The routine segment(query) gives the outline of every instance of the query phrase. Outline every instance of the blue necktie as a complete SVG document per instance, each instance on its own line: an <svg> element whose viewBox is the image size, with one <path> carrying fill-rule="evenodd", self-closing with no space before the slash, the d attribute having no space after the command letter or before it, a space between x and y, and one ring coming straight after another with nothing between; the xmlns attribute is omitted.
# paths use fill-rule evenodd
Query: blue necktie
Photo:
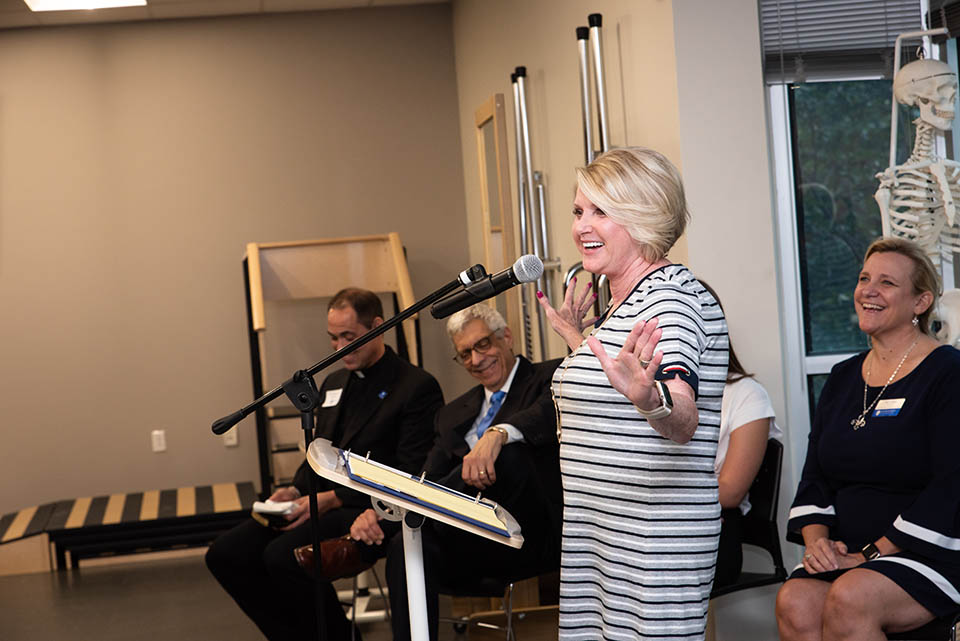
<svg viewBox="0 0 960 641"><path fill-rule="evenodd" d="M484 432L488 429L501 406L506 394L504 391L500 390L492 394L491 401L489 408L478 425L477 424L476 433L478 438L482 436Z"/></svg>

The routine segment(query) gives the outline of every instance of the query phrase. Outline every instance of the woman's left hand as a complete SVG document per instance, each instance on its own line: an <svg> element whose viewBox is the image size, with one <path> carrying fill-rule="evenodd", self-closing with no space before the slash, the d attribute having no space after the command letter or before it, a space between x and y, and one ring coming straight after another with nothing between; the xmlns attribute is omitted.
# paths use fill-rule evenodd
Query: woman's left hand
<svg viewBox="0 0 960 641"><path fill-rule="evenodd" d="M663 358L663 353L654 350L662 335L662 331L657 326L658 322L656 318L647 321L639 321L632 329L616 358L611 358L596 337L592 336L586 340L589 346L598 359L612 386L641 410L654 410L660 403L659 396L654 386L654 377Z"/></svg>
<svg viewBox="0 0 960 641"><path fill-rule="evenodd" d="M538 301L554 331L563 338L571 350L577 349L583 339L583 331L597 320L597 316L587 320L586 316L596 299L596 293L591 293L592 283L588 283L578 296L575 291L578 279L573 278L568 285L562 305L558 308L554 309L542 292L537 292Z"/></svg>

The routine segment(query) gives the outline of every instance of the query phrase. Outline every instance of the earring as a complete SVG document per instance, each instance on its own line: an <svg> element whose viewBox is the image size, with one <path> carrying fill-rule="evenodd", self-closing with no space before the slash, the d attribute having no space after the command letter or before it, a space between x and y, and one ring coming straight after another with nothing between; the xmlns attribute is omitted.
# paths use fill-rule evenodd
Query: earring
<svg viewBox="0 0 960 641"><path fill-rule="evenodd" d="M919 325L919 320L917 316L914 316L911 322L912 322L913 326L916 327Z"/></svg>

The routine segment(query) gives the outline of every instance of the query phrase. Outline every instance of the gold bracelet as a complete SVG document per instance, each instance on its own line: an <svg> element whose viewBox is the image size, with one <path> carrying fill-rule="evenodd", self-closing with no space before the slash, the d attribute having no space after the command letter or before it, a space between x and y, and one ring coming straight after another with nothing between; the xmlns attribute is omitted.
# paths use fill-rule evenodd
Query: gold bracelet
<svg viewBox="0 0 960 641"><path fill-rule="evenodd" d="M506 445L509 439L509 434L507 430L501 427L497 426L493 426L487 429L491 431L495 431L501 434L503 438L502 445Z"/></svg>

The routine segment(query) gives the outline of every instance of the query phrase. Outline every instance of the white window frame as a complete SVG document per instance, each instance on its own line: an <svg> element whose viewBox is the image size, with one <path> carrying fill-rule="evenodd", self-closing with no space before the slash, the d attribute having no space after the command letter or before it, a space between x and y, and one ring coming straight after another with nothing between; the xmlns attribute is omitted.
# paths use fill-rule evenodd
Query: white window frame
<svg viewBox="0 0 960 641"><path fill-rule="evenodd" d="M788 425L797 426L789 431L790 453L796 476L798 480L806 454L808 433L812 420L810 409L808 376L828 374L834 365L854 355L856 351L808 356L806 352L801 285L793 155L788 99L789 86L785 84L772 84L767 87L767 96L775 194L776 233L779 250L780 314L783 342L785 399ZM826 79L817 82L837 82L880 79L878 76L849 76Z"/></svg>

